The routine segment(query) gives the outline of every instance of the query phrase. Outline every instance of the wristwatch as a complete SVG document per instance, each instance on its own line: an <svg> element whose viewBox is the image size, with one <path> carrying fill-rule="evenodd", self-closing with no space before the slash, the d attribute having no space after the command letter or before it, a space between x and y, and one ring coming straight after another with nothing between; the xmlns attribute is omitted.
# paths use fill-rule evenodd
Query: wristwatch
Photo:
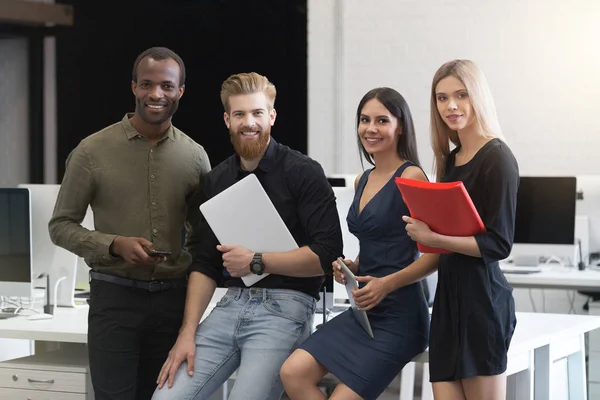
<svg viewBox="0 0 600 400"><path fill-rule="evenodd" d="M255 274L258 275L262 275L264 271L265 267L263 262L262 259L262 253L255 253L251 262L250 263L250 271Z"/></svg>

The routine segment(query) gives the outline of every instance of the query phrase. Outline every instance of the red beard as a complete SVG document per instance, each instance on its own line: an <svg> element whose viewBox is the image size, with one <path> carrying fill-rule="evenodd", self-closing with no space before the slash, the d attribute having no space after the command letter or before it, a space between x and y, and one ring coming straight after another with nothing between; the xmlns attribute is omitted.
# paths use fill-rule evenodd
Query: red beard
<svg viewBox="0 0 600 400"><path fill-rule="evenodd" d="M236 153L242 158L250 160L258 158L265 150L270 137L270 126L265 130L260 130L258 133L258 138L254 140L244 140L241 133L244 129L239 130L239 132L234 132L230 130L230 139Z"/></svg>

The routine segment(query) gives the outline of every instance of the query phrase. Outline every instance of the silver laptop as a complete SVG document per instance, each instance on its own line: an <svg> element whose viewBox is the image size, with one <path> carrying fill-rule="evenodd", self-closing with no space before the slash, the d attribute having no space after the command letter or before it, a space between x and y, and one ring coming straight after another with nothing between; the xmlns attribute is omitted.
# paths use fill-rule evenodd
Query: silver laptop
<svg viewBox="0 0 600 400"><path fill-rule="evenodd" d="M299 248L296 242L262 186L254 174L250 174L201 205L200 209L221 245L240 245L253 252L286 252ZM269 274L259 275L251 274L241 278L246 286L251 286Z"/></svg>

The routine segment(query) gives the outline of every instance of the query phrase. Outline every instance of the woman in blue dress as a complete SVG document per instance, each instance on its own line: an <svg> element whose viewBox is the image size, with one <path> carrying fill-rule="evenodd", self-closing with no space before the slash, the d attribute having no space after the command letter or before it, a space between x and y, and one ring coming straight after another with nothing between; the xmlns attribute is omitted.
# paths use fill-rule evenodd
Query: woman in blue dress
<svg viewBox="0 0 600 400"><path fill-rule="evenodd" d="M345 312L329 321L310 337L290 356L281 369L281 376L288 396L294 400L325 399L324 395L316 385L329 371L340 380L331 399L376 399L409 361L426 349L429 329L429 312L421 284L417 282L398 289L392 283L392 276L418 259L416 244L407 234L402 217L409 212L395 183L396 177L424 180L428 179L419 166L413 120L407 103L398 92L390 88L377 88L368 92L360 101L357 111L357 124L358 142L362 157L374 166L355 179L355 198L347 216L348 228L359 239L360 251L356 260L343 260L356 275L362 287L353 294L357 307L366 311L374 334L372 339L359 324L351 310ZM339 268L333 263L337 282L344 283Z"/></svg>

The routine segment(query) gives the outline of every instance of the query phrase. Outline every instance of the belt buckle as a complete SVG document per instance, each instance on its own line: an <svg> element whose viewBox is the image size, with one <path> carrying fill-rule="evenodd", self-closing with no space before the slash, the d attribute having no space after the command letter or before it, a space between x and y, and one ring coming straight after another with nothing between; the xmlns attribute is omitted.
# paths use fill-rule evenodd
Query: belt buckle
<svg viewBox="0 0 600 400"><path fill-rule="evenodd" d="M161 290L162 288L162 282L158 281L150 281L148 284L148 288L149 292L156 292Z"/></svg>

